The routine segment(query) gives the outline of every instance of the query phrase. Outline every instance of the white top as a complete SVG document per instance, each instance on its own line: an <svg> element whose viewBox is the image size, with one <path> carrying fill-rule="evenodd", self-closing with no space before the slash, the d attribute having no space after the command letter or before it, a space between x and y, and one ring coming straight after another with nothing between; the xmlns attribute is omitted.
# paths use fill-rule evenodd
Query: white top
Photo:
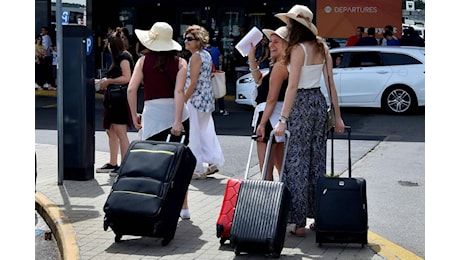
<svg viewBox="0 0 460 260"><path fill-rule="evenodd" d="M164 130L169 128L173 126L174 121L175 109L174 98L161 98L159 99L148 100L144 102L144 107L142 115L142 135L141 139L144 140ZM182 122L184 122L189 116L188 110L184 104L182 116Z"/></svg>
<svg viewBox="0 0 460 260"><path fill-rule="evenodd" d="M47 56L51 56L51 50L52 40L50 36L46 34L47 35L42 35L42 43L46 48L47 52Z"/></svg>
<svg viewBox="0 0 460 260"><path fill-rule="evenodd" d="M307 65L307 59L308 55L306 47L303 43L299 44L301 45L304 51L305 55L305 60L304 64L301 69L300 77L298 87L298 89L307 89L320 87L320 81L324 64ZM287 66L288 72L290 72L290 65Z"/></svg>
<svg viewBox="0 0 460 260"><path fill-rule="evenodd" d="M278 122L279 117L280 119L283 103L283 101L277 101L273 111L269 118L269 121L273 129L275 127ZM255 107L255 110L253 115L253 119L251 125L254 129L254 133L256 131L257 123L259 115L259 113L264 111L265 110L266 102L262 102ZM278 142L285 142L285 136L275 136L275 140Z"/></svg>

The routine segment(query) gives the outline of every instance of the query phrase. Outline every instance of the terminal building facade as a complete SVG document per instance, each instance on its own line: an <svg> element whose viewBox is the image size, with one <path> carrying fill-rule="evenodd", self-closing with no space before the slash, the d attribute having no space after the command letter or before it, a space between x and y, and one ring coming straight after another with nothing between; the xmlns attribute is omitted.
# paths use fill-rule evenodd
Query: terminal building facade
<svg viewBox="0 0 460 260"><path fill-rule="evenodd" d="M235 56L240 54L234 53L234 46L243 30L248 31L253 27L275 29L283 24L273 15L280 12L286 12L295 4L301 4L309 6L314 11L316 0L308 1L276 0L254 0L250 1L232 0L153 0L119 0L107 1L87 0L84 15L84 22L78 13L74 15L76 23L85 23L94 33L95 45L96 68L104 67L102 55L103 40L106 36L108 27L126 27L130 32L132 41L136 40L134 29L141 29L148 30L155 22L160 21L168 22L173 27L175 40L182 44L182 35L186 27L193 24L204 26L219 43L224 56L223 69L229 72L235 69ZM36 0L36 32L42 24L46 24L51 27L55 24L55 0ZM62 10L66 9L67 1L72 2L68 0L62 2Z"/></svg>

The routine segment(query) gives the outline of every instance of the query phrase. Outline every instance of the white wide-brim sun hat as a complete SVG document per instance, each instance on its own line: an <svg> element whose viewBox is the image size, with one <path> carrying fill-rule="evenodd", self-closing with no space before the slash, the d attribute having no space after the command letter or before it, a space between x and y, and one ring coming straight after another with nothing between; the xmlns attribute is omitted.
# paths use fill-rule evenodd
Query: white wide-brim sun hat
<svg viewBox="0 0 460 260"><path fill-rule="evenodd" d="M275 16L287 24L288 23L288 19L290 18L300 23L309 29L313 34L317 36L318 35L318 31L316 27L312 22L313 18L313 14L310 9L306 6L302 5L295 5L286 13L281 13L275 14Z"/></svg>
<svg viewBox="0 0 460 260"><path fill-rule="evenodd" d="M182 51L182 46L177 42L172 39L173 35L173 30L171 26L165 22L156 22L151 28L150 30L145 30L135 29L135 33L141 43L147 48L153 51L173 51L171 50Z"/></svg>
<svg viewBox="0 0 460 260"><path fill-rule="evenodd" d="M287 26L282 26L275 30L276 31L269 29L262 29L263 32L268 39L270 39L271 35L274 34L278 36L283 39L283 40L288 41L288 37L287 39L288 34L288 30Z"/></svg>

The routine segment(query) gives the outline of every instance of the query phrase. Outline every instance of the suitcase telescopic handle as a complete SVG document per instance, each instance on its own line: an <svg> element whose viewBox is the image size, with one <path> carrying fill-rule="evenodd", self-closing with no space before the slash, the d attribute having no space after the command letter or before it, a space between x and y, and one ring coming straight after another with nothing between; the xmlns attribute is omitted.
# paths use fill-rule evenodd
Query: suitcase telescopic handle
<svg viewBox="0 0 460 260"><path fill-rule="evenodd" d="M184 143L186 135L186 133L187 132L183 131L181 133L181 138L180 143ZM170 141L172 134L170 133L168 133L168 135L166 139L166 142L170 142Z"/></svg>
<svg viewBox="0 0 460 260"><path fill-rule="evenodd" d="M250 166L250 162L251 160L253 148L254 144L256 141L260 136L256 135L252 135L251 138L251 143L250 147L249 152L247 163L244 178L246 180L248 178Z"/></svg>
<svg viewBox="0 0 460 260"><path fill-rule="evenodd" d="M352 172L351 161L351 126L345 126L345 130L347 131L348 147L348 166L349 178L351 178L352 177L351 172ZM330 131L331 135L331 176L334 176L334 130L332 130Z"/></svg>
<svg viewBox="0 0 460 260"><path fill-rule="evenodd" d="M270 136L267 145L266 150L263 167L262 170L262 180L265 180L268 168L268 163L271 151L273 140L275 138L274 134L274 130L270 131ZM285 130L285 142L284 147L283 158L281 168L279 175L279 179L281 180L283 172L284 172L284 168L287 155L287 150L291 134L290 134L289 130Z"/></svg>

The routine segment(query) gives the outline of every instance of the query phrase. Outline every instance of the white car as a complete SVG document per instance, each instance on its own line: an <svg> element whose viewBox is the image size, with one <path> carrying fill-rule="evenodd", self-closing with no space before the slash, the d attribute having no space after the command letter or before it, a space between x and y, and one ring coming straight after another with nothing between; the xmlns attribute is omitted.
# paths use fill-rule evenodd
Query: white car
<svg viewBox="0 0 460 260"><path fill-rule="evenodd" d="M339 103L341 107L368 107L381 108L391 113L398 114L403 114L408 113L421 106L425 106L425 47L387 46L355 46L353 47L347 47L335 48L330 50L334 64L337 57L342 57L339 65L333 67L333 76L339 99ZM237 96L240 92L243 95L249 92L248 88L252 82L252 89L256 85L247 78L252 76L248 74L238 79L236 88ZM324 83L324 79L322 76L321 81L321 89L325 95L329 104L326 87ZM243 104L251 105L251 101ZM240 102L243 100L238 96Z"/></svg>
<svg viewBox="0 0 460 260"><path fill-rule="evenodd" d="M244 75L237 79L236 87L236 91L235 102L239 104L248 105L253 106L253 99L256 97L252 97L254 89L256 88L256 85L254 81L251 73L249 73ZM263 75L269 72L269 68L265 68L260 70L261 71Z"/></svg>

